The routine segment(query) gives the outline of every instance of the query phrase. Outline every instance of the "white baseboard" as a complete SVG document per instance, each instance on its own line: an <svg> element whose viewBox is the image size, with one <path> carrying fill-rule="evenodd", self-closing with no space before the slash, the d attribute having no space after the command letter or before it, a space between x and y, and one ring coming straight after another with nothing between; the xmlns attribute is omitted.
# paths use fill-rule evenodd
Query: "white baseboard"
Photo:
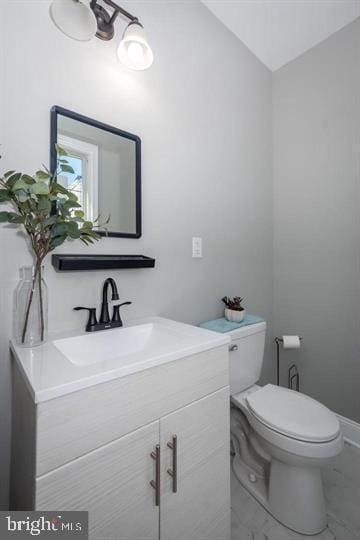
<svg viewBox="0 0 360 540"><path fill-rule="evenodd" d="M346 442L360 449L360 424L354 421L340 415L337 415L339 419L344 438Z"/></svg>

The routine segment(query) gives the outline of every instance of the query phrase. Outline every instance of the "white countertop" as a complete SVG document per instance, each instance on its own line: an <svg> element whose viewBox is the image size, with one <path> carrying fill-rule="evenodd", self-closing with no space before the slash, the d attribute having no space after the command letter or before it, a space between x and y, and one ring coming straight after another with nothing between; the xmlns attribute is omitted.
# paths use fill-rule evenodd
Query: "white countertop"
<svg viewBox="0 0 360 540"><path fill-rule="evenodd" d="M172 361L211 349L229 344L231 339L228 335L213 332L194 326L159 317L152 317L132 322L124 327L92 333L80 332L64 333L49 336L48 341L42 345L32 348L19 347L11 341L11 347L15 360L24 376L33 398L36 403L46 401L82 389L117 378L122 377ZM63 353L59 344L64 343L64 339L79 336L86 336L86 346L91 348L92 344L99 345L98 335L102 343L111 334L111 343L116 343L107 359L86 364L76 363ZM138 351L136 347L130 353L122 354L120 349L123 329L139 325L145 325L156 326L158 336L165 335L167 331L173 340L150 339L145 343L146 347Z"/></svg>

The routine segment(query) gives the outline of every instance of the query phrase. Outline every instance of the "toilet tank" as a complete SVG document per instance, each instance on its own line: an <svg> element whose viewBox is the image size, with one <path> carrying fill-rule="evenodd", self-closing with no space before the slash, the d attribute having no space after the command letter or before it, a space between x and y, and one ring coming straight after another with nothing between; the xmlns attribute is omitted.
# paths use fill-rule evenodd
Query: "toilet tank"
<svg viewBox="0 0 360 540"><path fill-rule="evenodd" d="M255 324L242 327L229 332L231 338L230 351L229 355L230 359L230 394L233 395L245 390L257 383L260 377L263 361L266 330L266 322L260 322Z"/></svg>

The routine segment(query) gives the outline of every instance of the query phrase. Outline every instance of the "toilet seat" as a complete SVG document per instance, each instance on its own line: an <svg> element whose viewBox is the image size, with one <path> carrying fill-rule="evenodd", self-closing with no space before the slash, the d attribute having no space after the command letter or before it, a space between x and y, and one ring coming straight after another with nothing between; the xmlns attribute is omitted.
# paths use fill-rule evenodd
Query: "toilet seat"
<svg viewBox="0 0 360 540"><path fill-rule="evenodd" d="M326 407L310 397L295 391L269 384L255 392L248 394L245 399L248 409L252 416L265 427L283 436L307 443L324 443L329 442L337 438L340 433L340 426L337 416Z"/></svg>
<svg viewBox="0 0 360 540"><path fill-rule="evenodd" d="M299 401L295 402L302 405L307 398L321 406L321 404L303 394L277 386L267 385L263 387L255 386L231 396L232 403L237 407L242 410L255 433L266 442L282 451L303 458L309 458L316 461L334 457L342 451L343 441L339 422L336 415L323 406L326 411L330 416L331 423L327 424L326 438L322 433L321 439L327 438L328 440L312 440L302 440L298 437L305 433L299 429L297 435L293 436L295 432L294 425L291 418L291 430L284 420L290 412L285 409L287 401L284 394L277 393L282 391L297 395ZM316 419L305 416L305 422L311 420L313 426ZM284 400L277 399L278 396L284 396ZM285 431L285 425L287 433L281 433L280 430ZM253 400L257 394L259 399ZM318 409L310 409L314 413ZM267 413L265 407L270 408ZM292 395L287 397L292 400ZM334 427L329 429L330 424Z"/></svg>

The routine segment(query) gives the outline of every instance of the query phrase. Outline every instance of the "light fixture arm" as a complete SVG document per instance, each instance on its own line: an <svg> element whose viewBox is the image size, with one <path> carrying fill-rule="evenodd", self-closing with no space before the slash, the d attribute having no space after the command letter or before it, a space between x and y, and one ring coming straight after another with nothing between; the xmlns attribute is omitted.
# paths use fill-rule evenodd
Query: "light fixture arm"
<svg viewBox="0 0 360 540"><path fill-rule="evenodd" d="M121 7L115 2L112 0L102 0L102 3L112 8L113 10L112 14L109 14L107 10L101 4L100 0L91 0L90 7L96 17L97 23L97 29L96 36L103 40L111 40L114 35L114 23L120 13L125 19L131 20L129 24L134 23L141 25L137 17L133 15Z"/></svg>
<svg viewBox="0 0 360 540"><path fill-rule="evenodd" d="M118 5L112 0L103 0L105 4L106 4L113 8L114 12L112 17L111 19L113 23L119 13L121 14L128 19L133 22L138 20L138 18L134 16L124 9Z"/></svg>

